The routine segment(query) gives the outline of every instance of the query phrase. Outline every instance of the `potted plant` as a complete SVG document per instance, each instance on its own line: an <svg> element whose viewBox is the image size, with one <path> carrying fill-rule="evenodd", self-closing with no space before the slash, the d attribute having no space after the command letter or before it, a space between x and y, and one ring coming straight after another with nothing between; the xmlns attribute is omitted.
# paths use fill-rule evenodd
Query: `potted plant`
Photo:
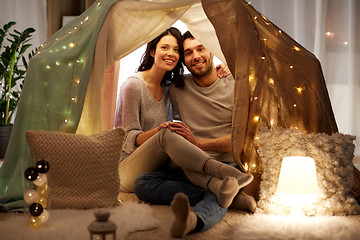
<svg viewBox="0 0 360 240"><path fill-rule="evenodd" d="M34 54L34 50L29 54L27 58L24 55L27 49L33 44L28 43L31 40L32 34L35 30L32 28L28 28L21 32L16 30L9 32L9 31L17 22L11 21L0 28L0 159L4 158L11 132L12 127L11 120L18 104L29 60ZM7 40L6 44L2 43Z"/></svg>

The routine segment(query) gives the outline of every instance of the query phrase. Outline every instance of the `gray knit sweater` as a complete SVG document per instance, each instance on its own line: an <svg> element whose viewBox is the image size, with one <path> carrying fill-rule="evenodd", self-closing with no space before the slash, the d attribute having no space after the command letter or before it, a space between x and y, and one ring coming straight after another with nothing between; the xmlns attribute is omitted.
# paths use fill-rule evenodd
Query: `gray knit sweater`
<svg viewBox="0 0 360 240"><path fill-rule="evenodd" d="M128 156L137 148L135 145L135 140L137 135L157 127L162 123L170 120L169 113L170 109L169 88L165 86L163 97L159 102L155 100L151 93L148 89L144 80L141 72L138 72L125 81L120 88L120 92L115 119L115 126L123 126L126 130L126 137L120 161L121 161Z"/></svg>

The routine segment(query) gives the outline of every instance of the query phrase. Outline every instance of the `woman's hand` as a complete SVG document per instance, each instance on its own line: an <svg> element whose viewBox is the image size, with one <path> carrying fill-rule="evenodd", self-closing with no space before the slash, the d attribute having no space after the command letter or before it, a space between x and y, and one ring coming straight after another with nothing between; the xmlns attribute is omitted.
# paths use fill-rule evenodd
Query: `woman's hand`
<svg viewBox="0 0 360 240"><path fill-rule="evenodd" d="M223 64L219 64L217 67L216 65L217 75L220 79L221 78L225 77L231 74L231 72L228 67L227 65Z"/></svg>
<svg viewBox="0 0 360 240"><path fill-rule="evenodd" d="M139 146L149 139L151 137L162 129L165 128L169 128L169 123L171 122L163 122L157 127L152 129L145 132L143 132L137 135L135 141L135 146Z"/></svg>
<svg viewBox="0 0 360 240"><path fill-rule="evenodd" d="M169 122L164 122L162 123L156 128L156 132L158 132L162 129L165 128L169 128L170 124L169 126L169 123L172 123L168 121Z"/></svg>

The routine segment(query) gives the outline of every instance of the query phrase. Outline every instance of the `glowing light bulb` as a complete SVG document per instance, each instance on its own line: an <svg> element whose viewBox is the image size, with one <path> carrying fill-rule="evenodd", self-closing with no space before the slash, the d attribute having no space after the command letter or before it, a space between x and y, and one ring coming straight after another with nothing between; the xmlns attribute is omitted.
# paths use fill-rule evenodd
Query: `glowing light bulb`
<svg viewBox="0 0 360 240"><path fill-rule="evenodd" d="M271 78L270 77L269 82L270 84L274 84L274 80Z"/></svg>
<svg viewBox="0 0 360 240"><path fill-rule="evenodd" d="M281 34L282 32L282 30L277 31Z"/></svg>
<svg viewBox="0 0 360 240"><path fill-rule="evenodd" d="M67 119L64 120L66 124L68 121Z"/></svg>
<svg viewBox="0 0 360 240"><path fill-rule="evenodd" d="M46 69L51 69L50 65L46 65Z"/></svg>
<svg viewBox="0 0 360 240"><path fill-rule="evenodd" d="M258 98L259 97L254 97L254 100L257 100Z"/></svg>
<svg viewBox="0 0 360 240"><path fill-rule="evenodd" d="M292 105L295 107L297 107L297 104Z"/></svg>
<svg viewBox="0 0 360 240"><path fill-rule="evenodd" d="M255 21L257 18L257 16L255 16L254 19Z"/></svg>
<svg viewBox="0 0 360 240"><path fill-rule="evenodd" d="M260 59L265 60L265 57L264 56Z"/></svg>
<svg viewBox="0 0 360 240"><path fill-rule="evenodd" d="M326 32L325 34L327 38L333 38L334 37L334 33L330 32Z"/></svg>
<svg viewBox="0 0 360 240"><path fill-rule="evenodd" d="M60 66L60 62L58 61L57 61L54 63L58 66Z"/></svg>
<svg viewBox="0 0 360 240"><path fill-rule="evenodd" d="M252 73L250 76L249 74L249 81L253 81L254 79L254 77Z"/></svg>
<svg viewBox="0 0 360 240"><path fill-rule="evenodd" d="M255 116L254 119L254 121L257 121L255 122L259 121L259 116Z"/></svg>
<svg viewBox="0 0 360 240"><path fill-rule="evenodd" d="M348 42L346 41L345 40L344 45L348 45Z"/></svg>
<svg viewBox="0 0 360 240"><path fill-rule="evenodd" d="M75 79L74 82L78 84L80 83L80 79Z"/></svg>
<svg viewBox="0 0 360 240"><path fill-rule="evenodd" d="M295 46L294 45L293 49L299 52L300 51L301 51L299 47Z"/></svg>
<svg viewBox="0 0 360 240"><path fill-rule="evenodd" d="M247 171L249 168L247 163L245 163L244 166L245 170Z"/></svg>
<svg viewBox="0 0 360 240"><path fill-rule="evenodd" d="M299 94L301 94L304 89L300 87L298 87L296 88Z"/></svg>
<svg viewBox="0 0 360 240"><path fill-rule="evenodd" d="M69 42L69 47L72 48L76 45L75 44L71 42L70 44Z"/></svg>
<svg viewBox="0 0 360 240"><path fill-rule="evenodd" d="M97 6L100 6L101 4L102 3L98 3Z"/></svg>
<svg viewBox="0 0 360 240"><path fill-rule="evenodd" d="M293 65L289 65L291 66L288 68L293 69L294 68Z"/></svg>

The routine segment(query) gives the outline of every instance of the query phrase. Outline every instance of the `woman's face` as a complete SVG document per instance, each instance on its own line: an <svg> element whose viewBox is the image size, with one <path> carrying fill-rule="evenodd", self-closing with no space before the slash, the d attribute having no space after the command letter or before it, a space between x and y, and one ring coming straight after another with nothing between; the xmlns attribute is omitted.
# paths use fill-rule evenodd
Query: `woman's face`
<svg viewBox="0 0 360 240"><path fill-rule="evenodd" d="M180 57L179 48L179 46L177 40L174 36L169 34L162 37L158 43L157 43L155 51L153 49L150 55L154 57L154 64L157 67L166 71L170 71L174 69L178 62Z"/></svg>

